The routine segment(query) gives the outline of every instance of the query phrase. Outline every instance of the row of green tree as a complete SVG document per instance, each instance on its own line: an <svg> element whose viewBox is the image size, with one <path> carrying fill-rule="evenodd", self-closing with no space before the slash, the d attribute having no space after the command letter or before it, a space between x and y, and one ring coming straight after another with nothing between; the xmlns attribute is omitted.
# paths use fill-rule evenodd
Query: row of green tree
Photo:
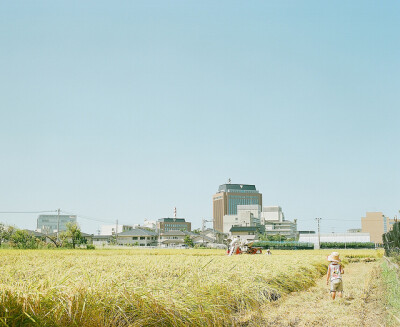
<svg viewBox="0 0 400 327"><path fill-rule="evenodd" d="M388 256L399 257L400 253L400 222L396 222L393 226L392 230L382 235L383 243L385 251L385 255Z"/></svg>
<svg viewBox="0 0 400 327"><path fill-rule="evenodd" d="M35 236L35 234L26 230L19 229L13 226L7 226L0 222L0 247L5 245L12 248L25 249L50 248L74 248L78 245L87 243L87 240L82 235L79 226L73 223L67 223L67 230L59 233L59 236L47 235L43 234L39 236Z"/></svg>
<svg viewBox="0 0 400 327"><path fill-rule="evenodd" d="M289 250L296 249L314 249L314 244L310 243L290 241L281 241L283 242L275 241L259 241L255 243L254 242L254 246L262 247L266 249L268 248L273 249L285 249ZM344 248L353 249L364 249L375 248L375 244L370 242L369 243L357 242L350 242L346 243L342 242L323 242L319 245L321 249L346 249Z"/></svg>
<svg viewBox="0 0 400 327"><path fill-rule="evenodd" d="M371 242L323 242L319 245L321 249L335 249L333 248L342 249L374 249L375 247L375 243Z"/></svg>
<svg viewBox="0 0 400 327"><path fill-rule="evenodd" d="M261 247L265 249L273 249L292 250L299 250L314 249L314 244L312 243L308 243L292 241L258 241L253 244L253 246L257 247Z"/></svg>

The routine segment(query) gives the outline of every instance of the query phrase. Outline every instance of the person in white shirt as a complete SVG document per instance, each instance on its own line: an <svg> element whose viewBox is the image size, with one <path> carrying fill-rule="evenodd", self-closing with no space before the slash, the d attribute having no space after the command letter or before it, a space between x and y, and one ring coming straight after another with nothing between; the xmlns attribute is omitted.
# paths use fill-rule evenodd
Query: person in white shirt
<svg viewBox="0 0 400 327"><path fill-rule="evenodd" d="M327 286L330 280L330 284L331 282L330 293L333 300L334 300L336 296L336 292L337 292L339 297L342 297L343 290L343 286L342 275L344 274L344 270L342 265L340 263L341 261L339 257L339 253L337 252L333 252L329 255L327 259L331 262L328 267L327 276Z"/></svg>

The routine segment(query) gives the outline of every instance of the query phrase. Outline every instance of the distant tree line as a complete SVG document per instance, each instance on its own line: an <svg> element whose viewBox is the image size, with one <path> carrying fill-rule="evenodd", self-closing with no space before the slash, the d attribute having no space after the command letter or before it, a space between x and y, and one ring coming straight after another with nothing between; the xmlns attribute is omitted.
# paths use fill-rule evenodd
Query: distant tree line
<svg viewBox="0 0 400 327"><path fill-rule="evenodd" d="M314 249L314 244L312 243L289 241L285 241L280 242L278 241L258 241L253 244L254 246L273 249L283 249L292 250L299 249L297 250L304 249ZM321 249L342 249L346 248L351 249L364 249L375 248L375 244L370 242L366 243L360 242L350 242L346 243L342 242L323 242L319 245Z"/></svg>
<svg viewBox="0 0 400 327"><path fill-rule="evenodd" d="M375 247L375 243L371 242L323 242L319 245L321 249L331 249L335 248L340 249L374 249Z"/></svg>
<svg viewBox="0 0 400 327"><path fill-rule="evenodd" d="M313 243L309 243L292 241L285 241L281 242L277 241L258 241L254 243L253 242L253 246L258 247L262 247L265 249L271 249L292 250L299 250L314 249L314 245Z"/></svg>
<svg viewBox="0 0 400 327"><path fill-rule="evenodd" d="M25 230L19 229L13 226L7 226L0 222L0 247L6 247L22 249L54 248L74 248L78 245L87 243L87 240L82 235L78 225L74 223L67 223L67 230L59 233L59 237L52 235L48 235L42 234L37 236L32 232Z"/></svg>
<svg viewBox="0 0 400 327"><path fill-rule="evenodd" d="M396 222L393 226L392 230L382 235L383 243L385 251L385 255L388 256L394 256L398 257L400 254L400 222Z"/></svg>

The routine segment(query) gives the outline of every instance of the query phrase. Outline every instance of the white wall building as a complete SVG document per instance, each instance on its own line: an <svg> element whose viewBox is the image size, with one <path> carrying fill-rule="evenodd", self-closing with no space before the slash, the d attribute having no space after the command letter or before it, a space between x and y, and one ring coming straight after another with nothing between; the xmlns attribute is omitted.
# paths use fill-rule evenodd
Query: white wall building
<svg viewBox="0 0 400 327"><path fill-rule="evenodd" d="M229 234L233 226L250 227L260 225L265 226L265 235L281 235L290 238L297 238L297 221L292 222L285 219L281 206L263 206L261 211L261 205L237 205L237 215L225 215L223 218L223 232Z"/></svg>
<svg viewBox="0 0 400 327"><path fill-rule="evenodd" d="M243 210L239 210L240 205L238 205L238 214L236 215L225 215L223 218L223 233L229 233L232 226L255 226L259 224L260 224L260 219L255 217L251 211Z"/></svg>
<svg viewBox="0 0 400 327"><path fill-rule="evenodd" d="M237 213L239 214L243 212L250 212L252 213L254 218L259 219L261 218L261 206L259 205L237 205Z"/></svg>
<svg viewBox="0 0 400 327"><path fill-rule="evenodd" d="M283 212L281 207L279 206L264 206L262 209L261 215L261 219L262 223L266 223L264 222L269 221L281 222L285 220Z"/></svg>
<svg viewBox="0 0 400 327"><path fill-rule="evenodd" d="M296 238L297 236L297 221L292 222L292 221L285 220L280 222L278 221L266 221L265 224L265 234L266 236L273 235L278 235L285 236L288 238Z"/></svg>
<svg viewBox="0 0 400 327"><path fill-rule="evenodd" d="M114 235L116 230L117 226L116 224L112 225L101 225L100 228L100 235ZM125 231L132 230L133 228L133 226L129 225L118 225L118 228L117 233L121 233Z"/></svg>
<svg viewBox="0 0 400 327"><path fill-rule="evenodd" d="M370 233L327 233L325 234L320 234L320 243L329 242L337 242L342 243L357 242L361 242L366 243L370 242ZM300 234L299 238L299 242L304 242L318 244L318 234Z"/></svg>

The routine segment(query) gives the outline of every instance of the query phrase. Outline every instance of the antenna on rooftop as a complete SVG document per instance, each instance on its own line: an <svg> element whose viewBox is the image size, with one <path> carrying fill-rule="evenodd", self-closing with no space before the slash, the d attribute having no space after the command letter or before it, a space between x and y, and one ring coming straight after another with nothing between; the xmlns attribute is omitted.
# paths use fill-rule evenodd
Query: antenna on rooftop
<svg viewBox="0 0 400 327"><path fill-rule="evenodd" d="M228 184L231 184L231 178L228 178Z"/></svg>
<svg viewBox="0 0 400 327"><path fill-rule="evenodd" d="M177 217L177 209L178 208L174 207L174 219L178 218Z"/></svg>

